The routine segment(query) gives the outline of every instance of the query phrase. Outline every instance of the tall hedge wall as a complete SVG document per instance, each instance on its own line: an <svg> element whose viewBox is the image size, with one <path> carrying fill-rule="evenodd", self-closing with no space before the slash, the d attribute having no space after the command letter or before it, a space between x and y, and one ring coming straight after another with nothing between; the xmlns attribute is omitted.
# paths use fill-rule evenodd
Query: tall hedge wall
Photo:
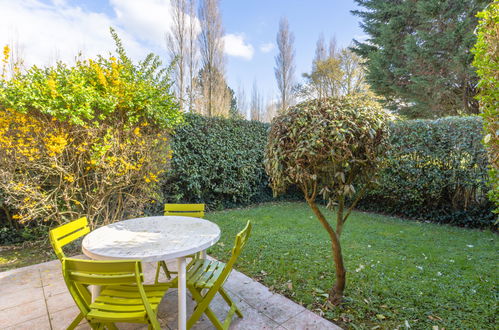
<svg viewBox="0 0 499 330"><path fill-rule="evenodd" d="M202 117L197 115L186 115L186 124L176 130L172 143L173 155L169 176L163 186L163 190L166 201L199 202L207 203L211 208L229 207L270 200L273 196L268 186L268 179L263 168L264 147L267 137L268 124L252 121Z"/></svg>
<svg viewBox="0 0 499 330"><path fill-rule="evenodd" d="M385 170L380 174L379 185L371 189L361 203L360 208L413 218L473 227L489 226L493 222L492 207L486 197L487 161L484 149L480 141L482 137L482 120L478 117L450 117L437 120L416 120L395 122L391 126L391 149L388 156ZM169 177L164 184L165 200L170 201L193 202L205 202L212 208L246 205L255 202L273 200L268 185L268 179L263 168L263 150L267 137L268 125L257 122L216 118L206 118L188 114L185 125L177 130L173 142L174 155ZM295 191L286 198L300 196Z"/></svg>
<svg viewBox="0 0 499 330"><path fill-rule="evenodd" d="M473 227L489 227L493 225L492 204L486 199L487 161L483 146L480 142L482 135L482 120L478 117L461 117L435 120L416 120L395 122L391 126L391 145L385 169L379 176L379 185L370 190L359 206L364 209L424 220ZM205 202L212 209L247 205L255 202L270 201L272 197L263 165L263 156L269 125L251 121L201 117L196 115L187 115L185 124L177 130L172 142L174 154L168 176L163 184L163 193L167 202ZM283 198L300 198L300 193L295 191ZM160 204L148 212L159 213L161 208Z"/></svg>
<svg viewBox="0 0 499 330"><path fill-rule="evenodd" d="M448 117L436 120L419 120L401 121L393 123L391 129L391 148L386 161L386 166L379 176L379 184L368 192L360 205L365 208L413 218L473 227L482 227L493 223L492 206L487 197L487 156L482 144L482 119L478 117Z"/></svg>

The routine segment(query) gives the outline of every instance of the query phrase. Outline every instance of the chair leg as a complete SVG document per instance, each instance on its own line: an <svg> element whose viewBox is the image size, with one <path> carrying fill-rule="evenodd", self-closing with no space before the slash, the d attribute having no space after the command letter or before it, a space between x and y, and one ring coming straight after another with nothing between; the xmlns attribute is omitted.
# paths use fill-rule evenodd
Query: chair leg
<svg viewBox="0 0 499 330"><path fill-rule="evenodd" d="M165 273L165 274L170 281L171 279L171 273L167 267L167 266L165 261L161 261L161 266L163 269Z"/></svg>
<svg viewBox="0 0 499 330"><path fill-rule="evenodd" d="M218 319L214 313L209 307L210 300L205 298L201 295L201 291L197 289L192 287L188 287L193 297L197 301L197 305L195 308L193 313L189 319L187 323L187 329L190 329L199 319L204 312L207 316L215 327L220 330L223 330L224 328L222 324Z"/></svg>
<svg viewBox="0 0 499 330"><path fill-rule="evenodd" d="M68 327L68 328L66 329L71 330L75 329L84 317L82 313L80 312L75 318L72 322Z"/></svg>
<svg viewBox="0 0 499 330"><path fill-rule="evenodd" d="M223 287L220 287L219 292L223 298L231 308L234 306L236 314L241 318L243 318L243 314L242 313L239 309L235 303L224 289Z"/></svg>
<svg viewBox="0 0 499 330"><path fill-rule="evenodd" d="M105 325L109 328L107 329L114 330L118 330L118 329L114 323L108 323Z"/></svg>
<svg viewBox="0 0 499 330"><path fill-rule="evenodd" d="M168 280L171 280L171 274L167 267L165 262L163 261L159 261L157 264L157 266L155 278L155 284L158 284L159 282L159 277L160 269L163 269Z"/></svg>
<svg viewBox="0 0 499 330"><path fill-rule="evenodd" d="M100 323L89 322L90 327L95 330L97 330L104 329L104 325Z"/></svg>
<svg viewBox="0 0 499 330"><path fill-rule="evenodd" d="M158 284L159 280L160 266L160 262L157 263L155 278L155 284Z"/></svg>

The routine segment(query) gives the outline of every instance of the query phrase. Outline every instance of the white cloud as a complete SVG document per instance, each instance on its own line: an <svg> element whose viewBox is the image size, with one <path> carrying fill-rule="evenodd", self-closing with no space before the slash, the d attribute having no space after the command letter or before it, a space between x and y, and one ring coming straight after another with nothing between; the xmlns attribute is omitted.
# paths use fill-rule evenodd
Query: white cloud
<svg viewBox="0 0 499 330"><path fill-rule="evenodd" d="M165 34L171 23L169 11L171 7L168 0L111 0L110 4L117 16L112 16L101 13L87 11L64 0L54 0L50 3L44 3L39 0L28 0L20 1L0 0L0 11L2 15L0 22L0 48L7 44L17 46L26 65L44 65L53 64L55 60L61 60L69 63L73 62L76 55L81 51L85 57L93 57L99 54L105 55L116 48L109 32L109 27L114 27L122 40L126 50L130 57L135 60L141 59L149 52L160 52L164 50L165 44Z"/></svg>
<svg viewBox="0 0 499 330"><path fill-rule="evenodd" d="M165 46L165 36L169 29L172 23L171 12L171 6L169 0L109 0L116 14L116 22L128 32L132 34L137 38L151 43L156 46L161 47Z"/></svg>
<svg viewBox="0 0 499 330"><path fill-rule="evenodd" d="M275 48L275 44L271 42L269 43L261 44L259 48L261 52L266 53L270 52Z"/></svg>
<svg viewBox="0 0 499 330"><path fill-rule="evenodd" d="M224 47L225 53L231 56L240 57L244 58L244 59L248 60L252 59L254 53L254 49L252 45L245 43L244 35L240 34L227 34L223 37L224 43Z"/></svg>

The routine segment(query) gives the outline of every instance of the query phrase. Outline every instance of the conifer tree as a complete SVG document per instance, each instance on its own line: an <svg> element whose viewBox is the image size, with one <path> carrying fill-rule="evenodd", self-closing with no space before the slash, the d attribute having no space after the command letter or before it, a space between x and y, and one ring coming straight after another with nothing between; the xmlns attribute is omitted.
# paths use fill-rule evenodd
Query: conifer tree
<svg viewBox="0 0 499 330"><path fill-rule="evenodd" d="M419 0L415 1L375 0L354 0L365 9L352 11L362 19L362 27L369 38L364 42L355 41L354 51L367 60L367 80L375 92L385 97L388 104L394 107L402 114L412 118L435 117L478 113L478 105L475 98L476 92L477 77L471 64L473 57L470 51L476 40L474 30L477 24L476 14L492 1L486 0Z"/></svg>

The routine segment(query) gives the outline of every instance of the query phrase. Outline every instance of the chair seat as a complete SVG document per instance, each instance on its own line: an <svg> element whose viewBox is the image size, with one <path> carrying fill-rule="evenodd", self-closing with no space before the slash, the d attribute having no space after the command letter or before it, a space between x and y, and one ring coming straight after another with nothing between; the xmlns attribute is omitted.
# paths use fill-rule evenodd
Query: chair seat
<svg viewBox="0 0 499 330"><path fill-rule="evenodd" d="M202 289L207 288L211 288L214 284L223 270L226 264L222 262L216 260L200 259L195 259L189 268L187 272L187 277L186 281L188 286L191 286Z"/></svg>
<svg viewBox="0 0 499 330"><path fill-rule="evenodd" d="M120 285L118 286L107 286L102 290L100 294L90 306L90 311L87 315L87 319L103 320L125 322L130 322L143 320L146 316L146 311L138 290L137 286L133 285ZM152 309L156 311L165 293L169 288L170 284L157 284L153 285L143 285L147 298Z"/></svg>

